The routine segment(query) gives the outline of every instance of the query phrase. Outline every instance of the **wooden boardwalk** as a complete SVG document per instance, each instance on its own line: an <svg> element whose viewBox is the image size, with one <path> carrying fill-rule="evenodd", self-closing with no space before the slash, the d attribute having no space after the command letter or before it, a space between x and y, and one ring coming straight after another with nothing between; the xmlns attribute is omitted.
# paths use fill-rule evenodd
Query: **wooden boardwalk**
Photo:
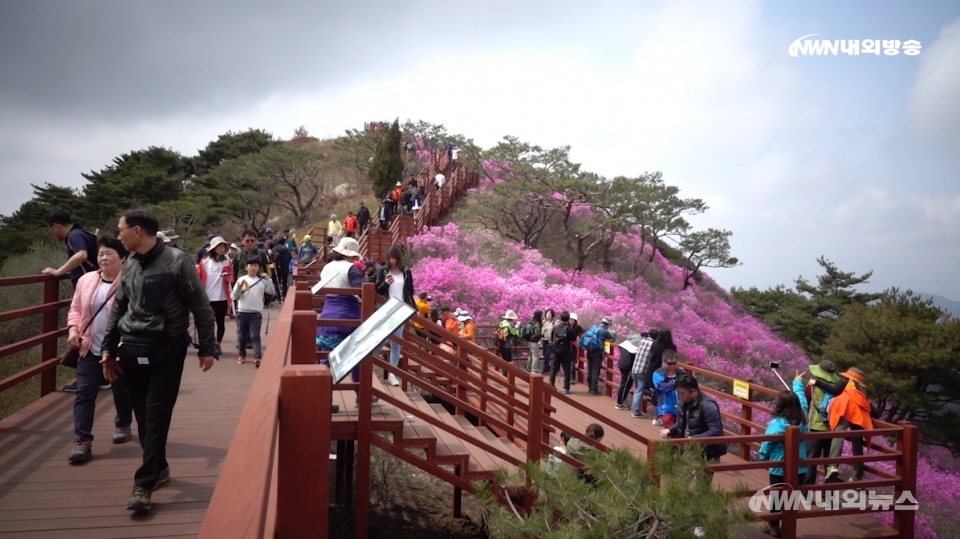
<svg viewBox="0 0 960 539"><path fill-rule="evenodd" d="M225 357L206 373L199 371L195 349L188 352L178 403L175 408L167 448L172 480L153 494L153 511L144 517L134 517L125 507L142 454L136 439L136 420L133 427L134 438L126 444L112 445L114 409L111 391L102 389L98 398L94 429L93 458L83 465L72 466L66 460L72 446L74 394L58 391L43 398L0 422L0 538L49 539L197 537L244 404L257 371L252 362L240 366L236 361L235 326L229 319L224 344Z"/></svg>

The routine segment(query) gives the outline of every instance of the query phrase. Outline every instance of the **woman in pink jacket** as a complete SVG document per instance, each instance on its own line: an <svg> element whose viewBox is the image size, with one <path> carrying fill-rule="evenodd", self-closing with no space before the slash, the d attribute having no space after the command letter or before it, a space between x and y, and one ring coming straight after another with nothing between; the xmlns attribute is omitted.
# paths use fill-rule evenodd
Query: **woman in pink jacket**
<svg viewBox="0 0 960 539"><path fill-rule="evenodd" d="M77 367L77 389L74 410L75 429L74 446L69 456L70 463L81 463L90 458L93 436L92 432L97 394L103 378L100 362L102 342L106 332L107 323L114 296L120 284L120 271L128 253L119 240L103 236L98 242L97 258L100 269L95 272L88 272L78 280L68 316L69 336L67 345L79 349L80 357ZM116 410L115 429L112 439L113 443L124 443L130 439L132 418L132 403L122 378L112 383L112 388Z"/></svg>

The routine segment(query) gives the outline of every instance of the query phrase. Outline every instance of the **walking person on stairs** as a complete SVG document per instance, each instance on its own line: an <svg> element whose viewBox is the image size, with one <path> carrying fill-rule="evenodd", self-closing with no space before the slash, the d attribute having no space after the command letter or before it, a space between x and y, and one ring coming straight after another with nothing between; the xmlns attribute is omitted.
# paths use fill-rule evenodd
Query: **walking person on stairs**
<svg viewBox="0 0 960 539"><path fill-rule="evenodd" d="M401 246L395 244L389 246L385 252L386 264L378 270L376 280L376 290L379 295L398 300L416 308L412 274L409 268L403 266ZM390 364L397 367L400 361L401 345L391 340ZM392 372L388 377L388 383L394 386L399 386L400 382ZM402 337L404 326L400 326L393 334L398 338Z"/></svg>

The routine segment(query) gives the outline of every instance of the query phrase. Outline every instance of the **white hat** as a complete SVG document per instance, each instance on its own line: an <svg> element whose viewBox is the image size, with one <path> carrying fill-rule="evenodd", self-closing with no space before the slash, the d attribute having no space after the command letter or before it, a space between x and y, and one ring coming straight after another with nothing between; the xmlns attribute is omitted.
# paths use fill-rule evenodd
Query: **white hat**
<svg viewBox="0 0 960 539"><path fill-rule="evenodd" d="M512 320L516 320L518 317L515 311L511 310L508 309L502 317L503 319Z"/></svg>
<svg viewBox="0 0 960 539"><path fill-rule="evenodd" d="M174 240L179 238L179 235L175 234L167 234L166 236L167 240Z"/></svg>
<svg viewBox="0 0 960 539"><path fill-rule="evenodd" d="M332 250L346 257L360 257L361 255L359 251L360 248L358 243L354 238L345 237L340 239L339 244Z"/></svg>
<svg viewBox="0 0 960 539"><path fill-rule="evenodd" d="M572 320L577 320L578 322L578 315L575 313L570 313L569 318Z"/></svg>
<svg viewBox="0 0 960 539"><path fill-rule="evenodd" d="M464 321L472 319L472 318L468 311L464 310L461 310L459 314L457 315L457 319L460 321Z"/></svg>
<svg viewBox="0 0 960 539"><path fill-rule="evenodd" d="M218 236L213 238L210 242L210 246L208 250L212 252L218 246L222 244L227 244L226 240L221 237Z"/></svg>
<svg viewBox="0 0 960 539"><path fill-rule="evenodd" d="M399 180L396 184L396 186L402 186L402 182L399 182Z"/></svg>
<svg viewBox="0 0 960 539"><path fill-rule="evenodd" d="M157 240L163 243L165 243L170 240L169 239L162 231L157 231L156 236Z"/></svg>
<svg viewBox="0 0 960 539"><path fill-rule="evenodd" d="M230 246L231 249L234 249L239 250L239 246L235 243L231 243Z"/></svg>

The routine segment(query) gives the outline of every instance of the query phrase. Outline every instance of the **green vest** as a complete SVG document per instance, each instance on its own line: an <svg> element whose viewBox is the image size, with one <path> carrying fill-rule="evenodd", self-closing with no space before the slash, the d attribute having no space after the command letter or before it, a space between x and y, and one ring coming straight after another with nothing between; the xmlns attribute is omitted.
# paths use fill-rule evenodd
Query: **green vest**
<svg viewBox="0 0 960 539"><path fill-rule="evenodd" d="M811 397L811 401L808 410L808 418L807 425L810 430L815 431L830 431L829 425L820 414L819 407L822 401L825 396L825 392L817 386L813 386Z"/></svg>

